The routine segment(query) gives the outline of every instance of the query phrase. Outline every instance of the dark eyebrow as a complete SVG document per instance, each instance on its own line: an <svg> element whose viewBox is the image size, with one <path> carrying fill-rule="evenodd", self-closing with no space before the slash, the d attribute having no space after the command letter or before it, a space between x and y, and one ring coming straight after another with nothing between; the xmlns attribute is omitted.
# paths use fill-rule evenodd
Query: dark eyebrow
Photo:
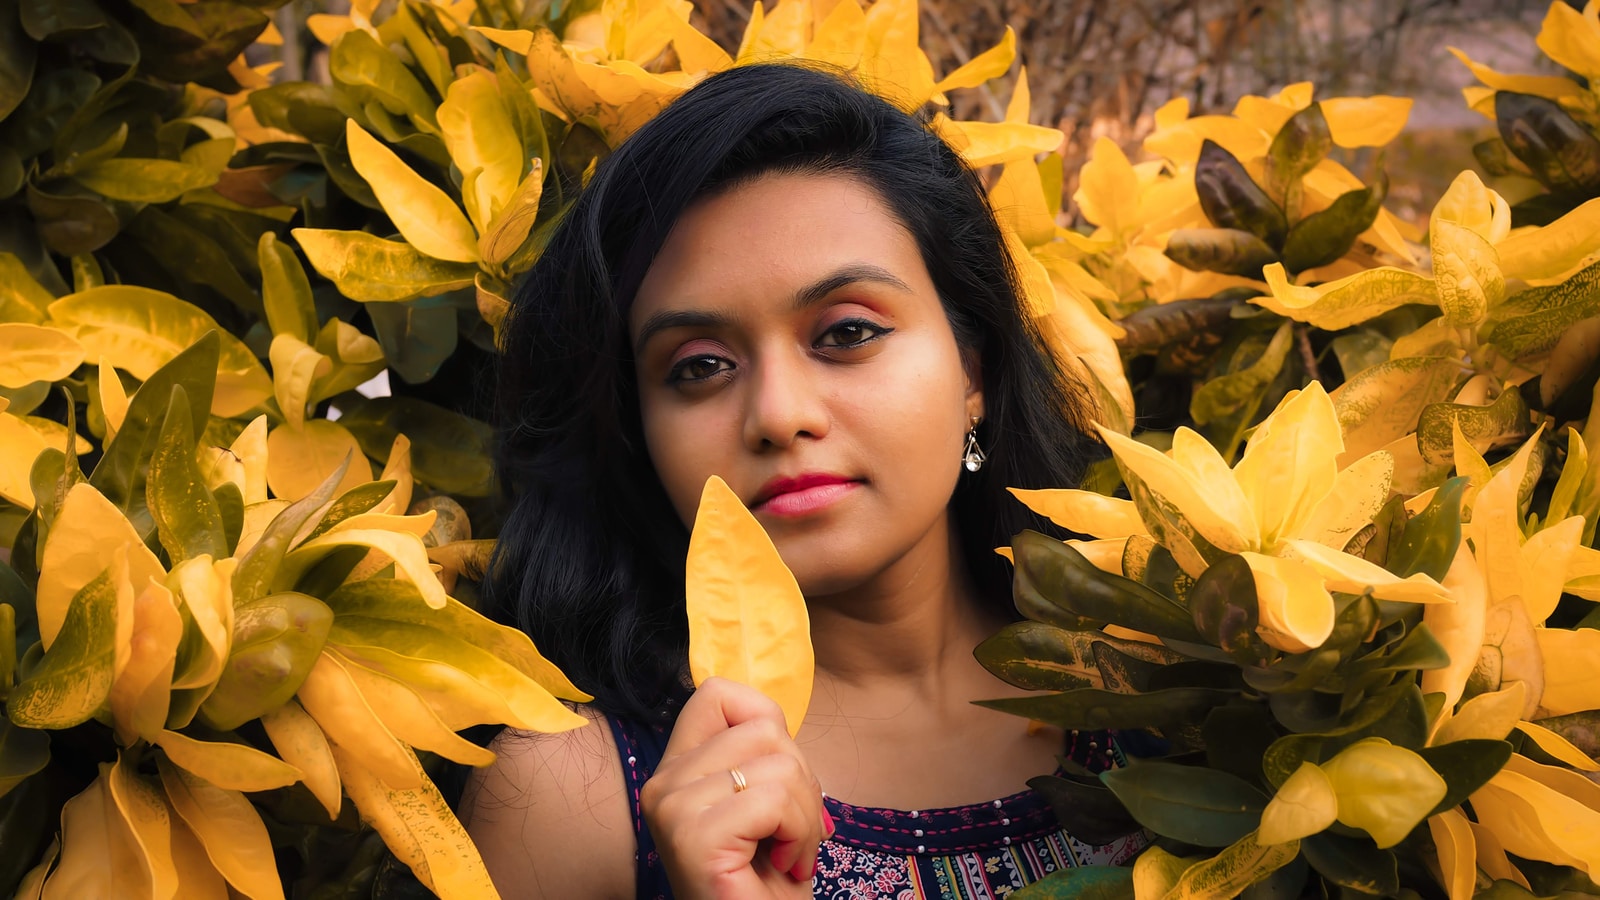
<svg viewBox="0 0 1600 900"><path fill-rule="evenodd" d="M902 279L882 267L866 263L856 263L846 265L804 287L795 294L792 302L795 309L801 309L821 301L837 290L851 284L865 282L885 285L907 293L913 291ZM641 326L633 349L636 356L657 333L674 328L687 327L713 328L731 325L731 319L722 313L703 311L677 311L667 310L652 315Z"/></svg>

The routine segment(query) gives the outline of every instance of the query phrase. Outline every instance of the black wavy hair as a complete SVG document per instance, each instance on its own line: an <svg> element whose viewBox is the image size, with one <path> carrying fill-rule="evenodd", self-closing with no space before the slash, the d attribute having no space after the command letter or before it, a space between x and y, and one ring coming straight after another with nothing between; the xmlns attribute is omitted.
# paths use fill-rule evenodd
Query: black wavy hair
<svg viewBox="0 0 1600 900"><path fill-rule="evenodd" d="M978 432L989 461L979 473L963 473L951 504L965 563L984 601L1012 616L1009 566L993 552L1023 528L1057 531L1004 492L1007 486L1038 488L1076 485L1091 451L1086 429L1091 396L1054 357L1019 300L1018 280L979 177L921 120L863 90L846 75L812 65L780 63L740 66L709 77L669 105L601 161L514 296L502 330L496 377L496 471L511 504L483 585L484 611L529 633L541 650L609 713L650 721L683 697L688 642L683 587L688 534L651 465L643 437L627 323L635 293L677 219L695 201L771 172L850 175L877 192L916 241L960 347L980 358L986 417Z"/></svg>

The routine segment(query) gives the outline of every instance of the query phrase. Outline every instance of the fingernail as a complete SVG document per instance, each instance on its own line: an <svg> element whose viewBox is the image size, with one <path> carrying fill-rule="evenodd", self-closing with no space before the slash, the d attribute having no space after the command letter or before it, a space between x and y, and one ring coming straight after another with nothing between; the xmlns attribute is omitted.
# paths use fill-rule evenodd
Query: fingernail
<svg viewBox="0 0 1600 900"><path fill-rule="evenodd" d="M834 820L828 811L825 806L822 810L822 818L827 838L831 838L834 834L836 830Z"/></svg>

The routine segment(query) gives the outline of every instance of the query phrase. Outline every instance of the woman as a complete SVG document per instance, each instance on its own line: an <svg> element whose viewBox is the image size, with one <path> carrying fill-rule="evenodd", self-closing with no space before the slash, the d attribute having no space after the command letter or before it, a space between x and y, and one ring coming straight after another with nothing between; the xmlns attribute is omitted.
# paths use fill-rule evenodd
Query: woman
<svg viewBox="0 0 1600 900"><path fill-rule="evenodd" d="M1110 764L1105 736L1066 735L973 705L972 700L1018 694L975 663L971 649L1013 618L1007 565L993 552L1022 527L1046 528L1003 490L1075 484L1085 452L1083 390L1066 376L1020 311L1017 282L979 180L926 125L827 72L790 65L749 65L715 75L684 95L603 161L518 293L503 332L498 470L516 500L497 547L487 599L593 696L592 726L556 736L503 733L493 745L500 759L469 784L462 816L506 897L860 897L999 896L1057 866L1122 859L1132 846L1092 849L1067 839L1026 779L1053 770L1064 748L1091 769ZM701 487L713 473L724 478L764 526L806 595L817 662L814 698L793 741L775 705L750 688L714 678L695 691L687 683L683 558Z"/></svg>

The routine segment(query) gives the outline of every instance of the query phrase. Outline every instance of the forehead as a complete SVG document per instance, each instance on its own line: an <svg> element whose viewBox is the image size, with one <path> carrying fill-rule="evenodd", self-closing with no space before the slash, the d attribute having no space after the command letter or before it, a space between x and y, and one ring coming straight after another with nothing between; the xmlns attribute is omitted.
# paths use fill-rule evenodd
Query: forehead
<svg viewBox="0 0 1600 900"><path fill-rule="evenodd" d="M769 174L693 203L678 219L640 287L631 315L634 328L647 315L664 307L712 305L787 297L819 276L852 264L870 264L886 269L917 291L933 290L917 244L877 192L860 179L847 175Z"/></svg>

